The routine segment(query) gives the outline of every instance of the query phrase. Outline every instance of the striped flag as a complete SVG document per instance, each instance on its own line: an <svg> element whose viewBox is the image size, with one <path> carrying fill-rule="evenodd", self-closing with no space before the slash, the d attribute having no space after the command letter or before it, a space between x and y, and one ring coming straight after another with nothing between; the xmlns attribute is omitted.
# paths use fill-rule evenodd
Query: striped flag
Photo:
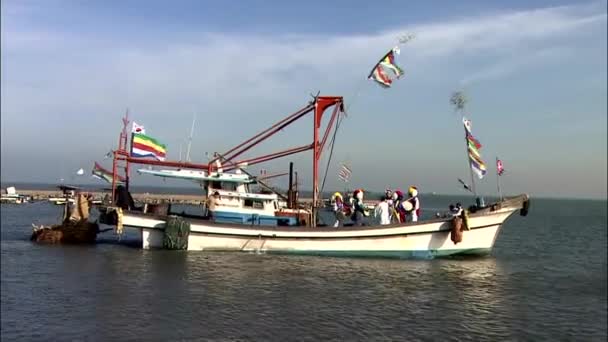
<svg viewBox="0 0 608 342"><path fill-rule="evenodd" d="M399 51L397 50L395 51L390 51L380 63L383 66L391 70L395 75L398 78L404 74L403 70L395 63L394 56L394 52Z"/></svg>
<svg viewBox="0 0 608 342"><path fill-rule="evenodd" d="M138 133L133 133L131 141L131 156L136 157L153 157L160 161L164 161L166 156L166 145L162 144L157 140L147 135Z"/></svg>
<svg viewBox="0 0 608 342"><path fill-rule="evenodd" d="M373 71L369 78L375 81L383 87L387 88L391 86L392 82L392 81L386 74L380 65L378 65Z"/></svg>
<svg viewBox="0 0 608 342"><path fill-rule="evenodd" d="M351 169L347 166L344 164L342 164L339 173L338 177L343 181L346 182L348 182L352 173Z"/></svg>
<svg viewBox="0 0 608 342"><path fill-rule="evenodd" d="M95 161L94 166L94 167L92 171L92 176L98 179L103 180L109 183L112 183L113 174L112 172L105 169L99 164ZM119 184L124 183L125 179L125 178L119 175L115 178L117 178L116 182Z"/></svg>
<svg viewBox="0 0 608 342"><path fill-rule="evenodd" d="M472 135L471 130L471 121L463 117L463 122L465 131L465 135L467 143L467 147L470 166L474 173L481 179L486 175L487 169L485 164L481 158L480 150L482 146L476 138Z"/></svg>
<svg viewBox="0 0 608 342"><path fill-rule="evenodd" d="M400 53L399 48L395 47L386 53L374 67L367 78L376 82L380 85L385 88L389 88L395 79L400 78L404 73L402 69L396 64L395 59L395 55ZM392 77L389 77L388 70L390 70Z"/></svg>

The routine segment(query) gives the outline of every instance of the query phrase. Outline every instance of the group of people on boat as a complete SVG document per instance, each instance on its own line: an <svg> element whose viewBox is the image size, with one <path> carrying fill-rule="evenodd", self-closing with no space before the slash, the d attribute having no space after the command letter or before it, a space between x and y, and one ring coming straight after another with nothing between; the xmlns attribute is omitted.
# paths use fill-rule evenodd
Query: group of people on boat
<svg viewBox="0 0 608 342"><path fill-rule="evenodd" d="M377 224L386 225L394 223L417 222L420 217L421 211L420 200L418 196L418 190L416 186L410 186L407 193L408 197L400 190L395 190L387 189L374 208L373 215ZM334 227L341 227L348 216L355 226L360 226L365 225L365 218L370 216L370 212L367 209L363 201L364 193L363 189L356 189L348 201L345 201L341 193L337 192L332 196L333 202L333 210L335 214L335 219Z"/></svg>

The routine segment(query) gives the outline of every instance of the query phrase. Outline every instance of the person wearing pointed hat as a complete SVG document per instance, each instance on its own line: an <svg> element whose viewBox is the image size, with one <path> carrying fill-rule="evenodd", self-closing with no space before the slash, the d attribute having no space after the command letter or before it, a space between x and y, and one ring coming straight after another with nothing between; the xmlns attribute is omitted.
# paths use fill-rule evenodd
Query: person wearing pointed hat
<svg viewBox="0 0 608 342"><path fill-rule="evenodd" d="M336 220L334 224L334 227L339 227L343 226L343 223L345 219L345 215L344 212L345 208L343 198L340 192L337 192L332 195L334 202L333 209L334 211Z"/></svg>
<svg viewBox="0 0 608 342"><path fill-rule="evenodd" d="M399 223L405 222L406 216L406 211L403 205L404 203L404 196L402 192L403 191L397 190L393 192L393 205L395 221Z"/></svg>
<svg viewBox="0 0 608 342"><path fill-rule="evenodd" d="M420 216L421 211L420 206L420 201L418 197L418 190L416 186L409 186L411 187L407 190L410 197L406 200L408 201L410 205L408 205L408 218L409 216L411 222L417 222Z"/></svg>

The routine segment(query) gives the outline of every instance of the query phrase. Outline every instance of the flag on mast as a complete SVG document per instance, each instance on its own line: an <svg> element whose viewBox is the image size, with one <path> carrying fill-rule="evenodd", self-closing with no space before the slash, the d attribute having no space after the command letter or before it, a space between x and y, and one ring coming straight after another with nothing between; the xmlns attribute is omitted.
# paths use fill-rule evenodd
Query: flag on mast
<svg viewBox="0 0 608 342"><path fill-rule="evenodd" d="M482 146L476 138L472 135L471 130L471 121L463 117L463 123L465 131L465 135L467 142L467 147L470 166L473 172L481 179L486 175L487 169L485 164L481 158L480 150Z"/></svg>
<svg viewBox="0 0 608 342"><path fill-rule="evenodd" d="M92 171L92 175L93 177L98 179L103 180L111 184L112 182L113 176L114 176L112 172L103 168L99 163L95 162L94 167ZM125 181L125 177L118 175L117 174L116 179L116 183L119 184L123 184Z"/></svg>
<svg viewBox="0 0 608 342"><path fill-rule="evenodd" d="M497 158L496 161L496 167L498 176L502 176L505 170L503 164L501 160Z"/></svg>
<svg viewBox="0 0 608 342"><path fill-rule="evenodd" d="M343 181L346 182L348 182L352 173L352 171L347 165L343 164L342 163L339 173L338 177Z"/></svg>
<svg viewBox="0 0 608 342"><path fill-rule="evenodd" d="M132 124L132 133L137 133L146 134L145 129L143 125L140 125L133 121Z"/></svg>
<svg viewBox="0 0 608 342"><path fill-rule="evenodd" d="M132 133L131 146L131 156L136 157L152 157L160 161L164 161L166 156L166 145L162 144L156 139L144 134L140 133Z"/></svg>
<svg viewBox="0 0 608 342"><path fill-rule="evenodd" d="M395 55L398 55L400 52L398 45L385 54L374 66L368 76L368 79L377 82L381 86L385 88L389 88L392 84L394 80L400 78L405 72L396 64L395 59ZM389 77L388 71L390 71L393 77Z"/></svg>

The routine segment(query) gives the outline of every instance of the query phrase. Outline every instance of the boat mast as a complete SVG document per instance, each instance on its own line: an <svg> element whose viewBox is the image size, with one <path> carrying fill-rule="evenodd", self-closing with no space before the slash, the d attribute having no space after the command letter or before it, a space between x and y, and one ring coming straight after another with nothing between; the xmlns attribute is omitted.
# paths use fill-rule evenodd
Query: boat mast
<svg viewBox="0 0 608 342"><path fill-rule="evenodd" d="M467 100L463 92L458 91L453 93L452 97L450 99L451 104L455 106L455 111L460 114L461 120L464 124L464 117L465 107ZM476 199L477 195L474 176L469 157L468 142L468 132L466 127L463 127L465 134L465 151L466 151L465 155L466 157L471 179L471 189Z"/></svg>
<svg viewBox="0 0 608 342"><path fill-rule="evenodd" d="M124 160L126 164L125 164L124 168L125 172L125 186L128 192L129 188L129 163L128 159L120 158L119 159L119 155L123 155L128 154L126 150L128 141L127 128L129 122L129 109L127 108L125 115L122 120L123 124L122 130L119 136L118 149L113 152L112 182L112 201L115 202L116 200L116 180L118 176L118 160Z"/></svg>
<svg viewBox="0 0 608 342"><path fill-rule="evenodd" d="M471 189L476 199L477 197L477 195L475 183L475 179L471 165L471 161L469 160L468 151L468 141L466 127L465 130L465 144L466 156L468 163L468 167L470 172L471 182Z"/></svg>
<svg viewBox="0 0 608 342"><path fill-rule="evenodd" d="M499 199L500 200L504 199L503 198L501 190L500 182L501 174L499 173L498 166L499 160L497 156L496 158L496 162L495 164L497 168L496 172L497 182L497 188Z"/></svg>
<svg viewBox="0 0 608 342"><path fill-rule="evenodd" d="M186 162L190 162L190 153L192 140L194 129L196 117L196 112L193 117L191 129L190 133L189 138L186 155Z"/></svg>

